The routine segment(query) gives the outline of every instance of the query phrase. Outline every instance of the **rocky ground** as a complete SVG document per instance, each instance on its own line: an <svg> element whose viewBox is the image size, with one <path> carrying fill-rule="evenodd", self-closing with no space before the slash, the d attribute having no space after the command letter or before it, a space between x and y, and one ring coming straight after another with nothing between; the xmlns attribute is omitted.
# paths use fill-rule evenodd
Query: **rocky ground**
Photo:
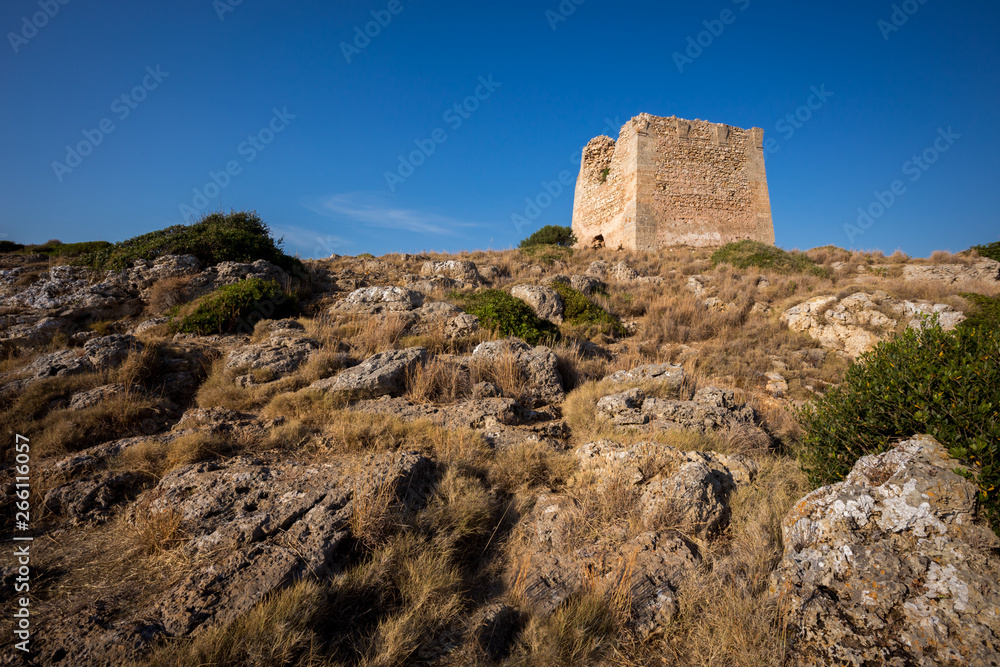
<svg viewBox="0 0 1000 667"><path fill-rule="evenodd" d="M14 434L30 438L32 647L28 665L307 665L504 664L933 665L1000 664L1000 540L979 522L975 486L957 474L942 444L917 433L888 453L859 460L846 481L811 491L794 458L799 433L792 409L840 382L849 365L873 345L935 312L947 328L964 319L965 292L1000 294L1000 262L941 253L927 260L820 248L808 253L825 271L792 274L711 265L707 251L676 248L656 256L598 251L482 252L453 256L338 257L305 263L310 276L290 276L267 261L204 266L193 256L169 256L106 274L23 255L0 255L0 404L3 428L4 533L14 533ZM252 276L272 279L301 293L303 316L270 320L267 303L239 334L205 336L171 333L170 309ZM520 297L564 335L546 346L498 336L462 309L462 296L488 286ZM550 285L558 278L620 318L624 334L570 321L564 301ZM18 568L4 559L0 599L11 607ZM3 664L25 663L7 632L0 643Z"/></svg>

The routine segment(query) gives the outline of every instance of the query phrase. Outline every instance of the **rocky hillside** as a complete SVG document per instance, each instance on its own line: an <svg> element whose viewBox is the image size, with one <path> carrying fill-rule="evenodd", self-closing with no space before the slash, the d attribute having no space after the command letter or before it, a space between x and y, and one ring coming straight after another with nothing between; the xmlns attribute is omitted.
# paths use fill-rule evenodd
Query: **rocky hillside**
<svg viewBox="0 0 1000 667"><path fill-rule="evenodd" d="M1000 263L970 253L918 259L828 248L762 258L678 248L655 255L546 247L463 254L338 257L279 266L269 261L207 261L191 253L139 257L112 269L24 252L0 255L0 423L3 427L4 534L31 537L31 645L26 656L4 634L1 664L70 665L879 665L1000 664L1000 541L983 521L980 490L942 442L909 432L887 452L858 458L844 481L814 490L798 463L803 433L793 409L836 388L864 352L935 315L946 330L959 326L977 305L971 294L1000 296ZM16 477L30 477L29 527L15 525ZM0 600L13 608L19 567L4 559ZM15 452L18 435L31 442L27 474Z"/></svg>

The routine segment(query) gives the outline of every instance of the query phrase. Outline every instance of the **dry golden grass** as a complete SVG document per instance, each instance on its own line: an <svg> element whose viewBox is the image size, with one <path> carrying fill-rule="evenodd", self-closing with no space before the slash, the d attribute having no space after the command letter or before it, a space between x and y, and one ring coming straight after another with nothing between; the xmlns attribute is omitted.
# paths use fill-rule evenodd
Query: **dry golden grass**
<svg viewBox="0 0 1000 667"><path fill-rule="evenodd" d="M471 392L470 374L457 364L451 361L435 357L424 364L418 366L406 376L406 398L415 403L432 403L445 404L457 402L468 398Z"/></svg>
<svg viewBox="0 0 1000 667"><path fill-rule="evenodd" d="M470 365L471 383L476 384L480 382L491 382L501 390L503 396L520 400L529 395L532 390L527 377L518 363L516 356L511 352L506 350L491 359L473 358Z"/></svg>
<svg viewBox="0 0 1000 667"><path fill-rule="evenodd" d="M170 308L184 304L189 300L187 288L191 280L191 276L174 276L157 281L149 290L147 300L147 313L154 315L161 315L167 312Z"/></svg>

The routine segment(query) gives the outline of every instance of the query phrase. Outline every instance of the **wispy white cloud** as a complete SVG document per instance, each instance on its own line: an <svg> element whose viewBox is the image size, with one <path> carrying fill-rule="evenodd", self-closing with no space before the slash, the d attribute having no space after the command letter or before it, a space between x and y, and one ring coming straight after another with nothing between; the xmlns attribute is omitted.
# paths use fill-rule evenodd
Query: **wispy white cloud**
<svg viewBox="0 0 1000 667"><path fill-rule="evenodd" d="M344 223L352 223L376 228L393 229L425 234L455 236L458 230L477 227L477 224L437 214L394 206L383 195L355 192L329 195L321 198L314 203L307 205L308 209L320 215L336 219Z"/></svg>
<svg viewBox="0 0 1000 667"><path fill-rule="evenodd" d="M273 236L283 238L286 252L299 255L305 258L319 258L328 257L332 254L341 252L344 247L352 243L342 238L301 227L289 225L277 225L272 227Z"/></svg>

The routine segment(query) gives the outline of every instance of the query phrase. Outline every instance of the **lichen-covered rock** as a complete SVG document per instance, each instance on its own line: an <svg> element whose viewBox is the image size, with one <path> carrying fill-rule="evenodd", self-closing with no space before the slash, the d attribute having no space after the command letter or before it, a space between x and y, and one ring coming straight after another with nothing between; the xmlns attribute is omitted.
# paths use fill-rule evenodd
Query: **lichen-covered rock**
<svg viewBox="0 0 1000 667"><path fill-rule="evenodd" d="M715 430L729 426L740 425L753 426L756 421L756 414L750 406L735 404L733 391L707 387L697 391L692 401L684 401L647 397L642 390L635 388L600 398L596 405L598 414L618 425L639 427L643 430L654 430L678 428L705 431Z"/></svg>
<svg viewBox="0 0 1000 667"><path fill-rule="evenodd" d="M67 265L53 266L47 273L10 297L10 304L30 309L49 311L61 317L72 319L83 317L95 319L116 318L133 314L142 309L142 303L136 295L112 280L94 281L92 272L86 268Z"/></svg>
<svg viewBox="0 0 1000 667"><path fill-rule="evenodd" d="M1000 262L987 258L982 258L973 264L943 264L921 265L907 265L903 267L903 276L906 281L921 281L938 282L949 285L957 283L979 281L991 282L1000 280Z"/></svg>
<svg viewBox="0 0 1000 667"><path fill-rule="evenodd" d="M115 506L138 496L141 491L155 480L151 474L140 472L122 472L102 471L88 477L70 482L52 489L44 497L44 508L57 515L65 516L75 523L86 521L104 522L109 518Z"/></svg>
<svg viewBox="0 0 1000 667"><path fill-rule="evenodd" d="M676 593L681 581L699 565L698 548L685 535L697 538L709 537L725 527L729 517L728 497L738 485L751 481L758 468L746 457L727 457L713 453L683 452L651 441L626 447L608 440L582 446L576 453L582 470L595 473L599 484L623 484L631 489L638 513L631 520L649 528L630 535L629 518L622 516L596 533L580 527L592 521L579 501L570 495L546 494L540 496L527 520L528 551L512 576L530 605L542 613L552 612L572 595L598 582L630 599L634 629L644 637L664 628L677 611Z"/></svg>
<svg viewBox="0 0 1000 667"><path fill-rule="evenodd" d="M618 371L604 378L616 383L655 383L660 386L660 390L667 388L678 394L685 379L685 372L681 366L667 363L638 366L629 370Z"/></svg>
<svg viewBox="0 0 1000 667"><path fill-rule="evenodd" d="M33 314L20 314L18 315L6 315L0 316L0 342L15 348L25 348L38 347L49 344L59 334L65 334L75 327L69 319Z"/></svg>
<svg viewBox="0 0 1000 667"><path fill-rule="evenodd" d="M85 409L104 402L115 396L123 395L126 391L125 384L119 383L110 383L112 384L102 385L89 390L78 392L72 396L68 407L73 410L78 410Z"/></svg>
<svg viewBox="0 0 1000 667"><path fill-rule="evenodd" d="M429 261L424 263L421 268L420 273L423 276L442 276L471 285L475 285L483 282L475 263L467 260L449 260L444 262Z"/></svg>
<svg viewBox="0 0 1000 667"><path fill-rule="evenodd" d="M405 392L407 375L427 361L427 351L423 348L416 347L402 350L388 351L374 355L357 366L344 370L334 377L318 380L308 388L331 392L341 392L357 397L400 396Z"/></svg>
<svg viewBox="0 0 1000 667"><path fill-rule="evenodd" d="M558 401L563 399L565 395L563 381L558 369L558 360L554 352L545 346L532 347L518 338L509 338L498 341L490 341L479 344L473 351L472 361L489 365L505 364L511 361L522 374L526 381L527 387L531 395L543 401Z"/></svg>
<svg viewBox="0 0 1000 667"><path fill-rule="evenodd" d="M964 319L964 315L954 311L951 306L924 302L900 301L881 291L872 293L858 292L839 300L836 296L822 296L814 297L786 311L780 318L791 330L807 333L825 348L842 352L852 359L869 350L879 342L891 336L900 320L906 321L909 326L918 326L923 315L938 313L942 325L947 329L953 328Z"/></svg>
<svg viewBox="0 0 1000 667"><path fill-rule="evenodd" d="M304 335L302 325L292 320L281 320L270 325L268 338L261 342L235 348L229 352L226 362L226 368L259 369L269 371L271 380L277 379L293 372L308 360L312 354L320 349L319 342Z"/></svg>
<svg viewBox="0 0 1000 667"><path fill-rule="evenodd" d="M516 285L511 290L511 295L528 303L539 317L559 325L563 322L564 304L558 292L551 288L533 285Z"/></svg>
<svg viewBox="0 0 1000 667"><path fill-rule="evenodd" d="M803 665L997 665L1000 661L1000 540L987 528L977 523L977 486L953 472L959 465L939 442L928 436L916 436L884 454L860 458L845 481L816 490L797 503L783 521L784 556L772 576L771 588L787 611L797 662Z"/></svg>
<svg viewBox="0 0 1000 667"><path fill-rule="evenodd" d="M450 320L445 326L444 333L447 338L451 339L468 337L474 334L480 330L479 319L474 315L467 313L461 313Z"/></svg>
<svg viewBox="0 0 1000 667"><path fill-rule="evenodd" d="M416 291L395 286L377 286L357 289L350 294L333 308L334 312L365 314L376 314L413 311L424 304L424 295Z"/></svg>
<svg viewBox="0 0 1000 667"><path fill-rule="evenodd" d="M192 298L208 293L220 287L233 284L253 278L276 282L280 285L285 285L289 280L288 274L279 267L265 260L260 259L250 263L245 263L226 261L209 267L193 275L187 287L189 295Z"/></svg>
<svg viewBox="0 0 1000 667"><path fill-rule="evenodd" d="M223 463L203 463L180 468L167 475L149 494L143 510L151 513L176 512L189 539L183 548L191 555L232 554L195 570L162 598L156 608L165 629L173 635L197 634L204 626L230 621L268 595L307 575L319 577L330 572L349 545L352 500L385 486L397 502L413 508L421 504L428 491L433 464L418 454L402 452L368 457L353 476L337 465L308 466L293 462L271 465L242 457Z"/></svg>

